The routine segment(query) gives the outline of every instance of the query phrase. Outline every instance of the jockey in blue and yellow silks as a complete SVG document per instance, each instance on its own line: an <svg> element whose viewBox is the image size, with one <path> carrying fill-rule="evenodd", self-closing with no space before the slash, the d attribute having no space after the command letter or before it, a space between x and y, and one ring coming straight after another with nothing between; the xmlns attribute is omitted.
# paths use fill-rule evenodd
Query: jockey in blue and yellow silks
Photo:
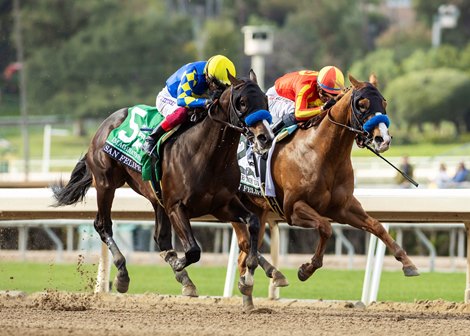
<svg viewBox="0 0 470 336"><path fill-rule="evenodd" d="M166 86L171 96L177 98L177 105L190 108L204 107L207 103L209 99L203 98L197 98L206 92L208 88L208 84L205 78L204 69L207 63L205 60L184 65L171 76L170 76L166 82ZM158 97L157 99L157 106L158 104Z"/></svg>
<svg viewBox="0 0 470 336"><path fill-rule="evenodd" d="M228 77L227 70L232 76L236 77L236 70L234 64L227 57L220 55L212 56L208 61L201 61L185 64L166 80L166 85L158 94L156 100L156 107L165 117L161 124L148 136L142 148L150 155L160 137L166 132L172 129L186 120L188 115L187 112L188 108L205 108L211 103L211 99L201 97L208 91L222 90L231 84Z"/></svg>

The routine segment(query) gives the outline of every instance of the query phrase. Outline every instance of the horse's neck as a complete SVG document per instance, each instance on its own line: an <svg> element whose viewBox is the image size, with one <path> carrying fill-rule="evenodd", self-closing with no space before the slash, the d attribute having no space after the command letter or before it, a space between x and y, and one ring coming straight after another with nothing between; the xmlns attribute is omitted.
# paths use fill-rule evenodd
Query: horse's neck
<svg viewBox="0 0 470 336"><path fill-rule="evenodd" d="M311 137L310 141L317 141L321 143L323 148L328 149L323 152L327 155L332 155L336 156L345 153L350 155L354 141L355 133L352 132L345 127L339 125L346 125L350 126L350 117L351 113L350 108L350 99L343 97L331 110L329 115L324 118L318 127L315 135ZM335 122L334 124L331 120Z"/></svg>
<svg viewBox="0 0 470 336"><path fill-rule="evenodd" d="M235 160L239 141L240 139L240 133L214 120L207 116L200 125L202 129L201 131L202 135L200 138L200 142L199 146L205 148L205 154L208 160L212 159L212 158L219 162L223 162L231 159ZM219 107L213 117L229 122L227 118Z"/></svg>

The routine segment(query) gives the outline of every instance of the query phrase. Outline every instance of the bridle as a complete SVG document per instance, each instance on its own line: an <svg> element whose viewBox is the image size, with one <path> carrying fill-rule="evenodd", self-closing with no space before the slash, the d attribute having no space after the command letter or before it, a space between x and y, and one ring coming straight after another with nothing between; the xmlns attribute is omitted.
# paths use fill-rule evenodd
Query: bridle
<svg viewBox="0 0 470 336"><path fill-rule="evenodd" d="M358 105L359 100L368 97L363 96L361 92L365 89L374 90L371 95L377 95L383 102L385 99L378 90L370 84L369 85L358 90L353 90L351 100L352 120L352 124L351 126L334 121L331 115L331 107L327 112L328 120L334 124L343 127L356 134L356 143L361 148L366 148L379 157L405 177L411 183L417 187L418 187L418 183L412 178L395 166L369 145L373 139L370 136L369 132L365 130L365 124L370 123L368 126L377 125L378 122L385 122L388 128L387 121L389 124L385 109L375 101L369 107L367 112L363 113L359 110ZM375 115L375 116L369 119L370 115Z"/></svg>
<svg viewBox="0 0 470 336"><path fill-rule="evenodd" d="M352 88L351 101L351 125L347 125L336 121L332 119L331 112L332 108L328 109L327 113L328 119L331 123L344 128L356 134L355 138L357 143L360 148L364 147L370 144L372 140L368 131L364 130L364 125L369 118L374 115L379 111L375 111L371 105L366 113L361 112L358 107L358 102L363 98L368 98L363 96L361 91L367 88L372 88L367 86L358 90ZM384 100L386 99L376 90L375 90L374 94L378 94L381 99ZM384 110L379 112L385 114L387 113Z"/></svg>
<svg viewBox="0 0 470 336"><path fill-rule="evenodd" d="M212 113L214 106L219 105L220 107L219 99L214 100L214 101L208 108L208 115L211 119L244 135L247 136L251 133L245 121L245 117L252 113L256 112L256 110L243 112L239 110L236 106L234 96L234 89L237 90L244 86L248 85L248 82L243 82L235 86L233 85L230 86L229 112L229 122L215 117Z"/></svg>

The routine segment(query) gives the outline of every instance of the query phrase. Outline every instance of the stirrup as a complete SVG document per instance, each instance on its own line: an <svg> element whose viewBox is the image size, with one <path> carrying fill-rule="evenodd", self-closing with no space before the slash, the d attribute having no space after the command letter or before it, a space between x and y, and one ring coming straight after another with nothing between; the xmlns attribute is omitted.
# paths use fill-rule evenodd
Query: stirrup
<svg viewBox="0 0 470 336"><path fill-rule="evenodd" d="M156 157L154 158L158 158L158 156L156 152L157 142L153 143L150 141L145 141L143 146L142 147L143 151L149 156Z"/></svg>

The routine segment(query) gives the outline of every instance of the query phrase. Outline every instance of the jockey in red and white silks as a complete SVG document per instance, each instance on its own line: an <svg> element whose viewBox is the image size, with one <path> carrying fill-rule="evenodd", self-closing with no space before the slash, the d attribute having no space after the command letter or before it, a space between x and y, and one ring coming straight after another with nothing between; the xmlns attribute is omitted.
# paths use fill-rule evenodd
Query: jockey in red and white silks
<svg viewBox="0 0 470 336"><path fill-rule="evenodd" d="M341 71L337 67L331 66L327 66L318 71L305 70L288 73L277 79L274 86L268 89L267 93L269 109L272 116L274 125L273 130L275 133L284 128L292 125L300 121L305 121L322 112L322 110L332 106L333 102L332 98L338 95L344 87L344 77Z"/></svg>

